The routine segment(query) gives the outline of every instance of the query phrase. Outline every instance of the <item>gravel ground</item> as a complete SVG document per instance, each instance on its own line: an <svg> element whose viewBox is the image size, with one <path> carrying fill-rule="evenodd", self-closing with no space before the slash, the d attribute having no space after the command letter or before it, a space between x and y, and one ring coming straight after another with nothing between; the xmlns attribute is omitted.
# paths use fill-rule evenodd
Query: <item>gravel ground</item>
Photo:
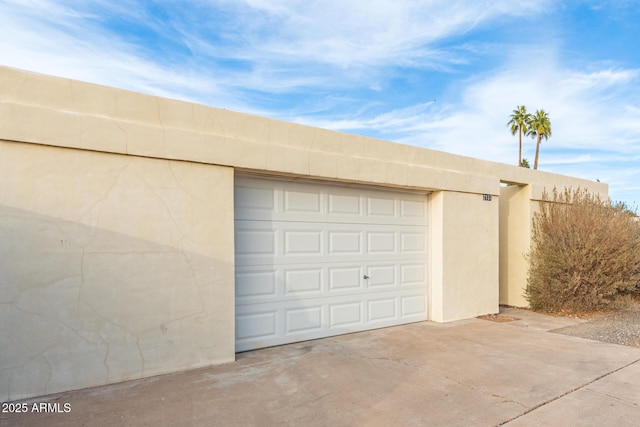
<svg viewBox="0 0 640 427"><path fill-rule="evenodd" d="M616 312L609 313L593 317L587 322L579 325L562 328L551 331L551 332L595 340L605 342L636 347L640 347L640 303Z"/></svg>

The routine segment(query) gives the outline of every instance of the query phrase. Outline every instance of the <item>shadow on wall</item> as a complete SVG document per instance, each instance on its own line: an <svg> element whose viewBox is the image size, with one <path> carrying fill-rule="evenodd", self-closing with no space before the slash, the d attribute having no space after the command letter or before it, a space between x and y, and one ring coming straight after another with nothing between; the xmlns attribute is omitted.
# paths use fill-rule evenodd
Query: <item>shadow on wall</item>
<svg viewBox="0 0 640 427"><path fill-rule="evenodd" d="M0 206L0 330L2 349L0 353L0 400L4 401L99 385L233 360L220 360L220 355L233 349L233 327L227 321L234 314L216 312L216 300L220 287L232 285L224 280L234 266L181 248L182 242L169 246L94 227L5 206ZM221 337L220 330L230 330Z"/></svg>

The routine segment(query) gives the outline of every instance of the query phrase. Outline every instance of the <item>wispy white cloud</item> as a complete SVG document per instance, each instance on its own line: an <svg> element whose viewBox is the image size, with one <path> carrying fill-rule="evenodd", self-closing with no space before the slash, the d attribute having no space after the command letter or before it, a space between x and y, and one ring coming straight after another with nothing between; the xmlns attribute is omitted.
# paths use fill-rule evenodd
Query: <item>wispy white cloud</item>
<svg viewBox="0 0 640 427"><path fill-rule="evenodd" d="M27 2L0 4L0 26L6 36L0 39L0 51L2 55L2 64L19 68L70 78L115 86L163 96L202 101L214 98L222 92L216 79L196 67L182 67L178 64L164 63L152 55L148 55L143 46L119 36L100 24L102 18L98 12L108 10L118 13L121 17L127 14L130 19L137 19L144 14L134 7L126 8L122 5L114 11L116 2L95 2L105 6L91 12L80 8L74 8L72 2L65 5L43 0L31 0Z"/></svg>
<svg viewBox="0 0 640 427"><path fill-rule="evenodd" d="M253 82L254 86L275 86L264 83L271 78L254 72L249 78L239 78L243 73L231 73L205 61L185 62L172 52L165 56L145 45L143 41L135 39L134 35L144 29L157 39L168 32L166 25L155 16L150 16L143 6L145 2L79 1L22 0L0 2L0 23L4 37L0 38L1 64L49 74L120 87L163 96L201 102L224 107L242 109L251 102L243 100L243 85ZM118 29L109 26L109 20L133 33L128 35ZM302 83L295 81L280 79L283 88ZM190 22L175 22L188 29ZM314 81L306 81L311 86Z"/></svg>
<svg viewBox="0 0 640 427"><path fill-rule="evenodd" d="M446 47L438 44L448 37L464 34L476 27L496 20L544 12L550 7L551 1L523 0L516 9L508 0L497 0L483 4L461 0L398 1L380 0L373 5L367 1L319 1L301 2L290 0L259 1L253 0L234 2L210 0L193 1L188 8L170 3L162 5L163 16L156 15L145 2L26 0L0 3L0 22L6 35L0 43L4 64L58 75L203 102L212 98L226 107L245 106L247 91L281 94L325 88L375 88L388 76L389 70L398 66L428 69L442 69L465 62L474 45ZM174 44L183 50L182 54L152 50L135 36L142 31L148 31L155 44Z"/></svg>
<svg viewBox="0 0 640 427"><path fill-rule="evenodd" d="M255 1L244 1L250 10L260 13L251 16L254 30L248 33L256 52L252 52L251 58L260 57L259 51L270 57L275 54L288 58L326 63L342 66L403 64L408 61L425 65L435 50L430 50L429 46L444 39L470 31L475 27L500 18L511 18L547 12L553 3L548 1L521 1L516 8L511 1L473 2L461 0L433 0L425 1L379 0L373 4L367 0L345 1L311 1L302 3L293 0ZM278 24L274 32L273 24Z"/></svg>

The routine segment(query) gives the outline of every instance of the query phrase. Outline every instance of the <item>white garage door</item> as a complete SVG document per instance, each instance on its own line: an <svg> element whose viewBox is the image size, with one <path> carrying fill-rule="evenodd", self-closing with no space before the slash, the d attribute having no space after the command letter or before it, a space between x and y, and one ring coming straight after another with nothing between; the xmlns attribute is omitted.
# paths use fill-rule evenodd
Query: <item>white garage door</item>
<svg viewBox="0 0 640 427"><path fill-rule="evenodd" d="M241 351L418 321L427 320L427 195L420 194L326 184L237 176L235 194L236 350Z"/></svg>

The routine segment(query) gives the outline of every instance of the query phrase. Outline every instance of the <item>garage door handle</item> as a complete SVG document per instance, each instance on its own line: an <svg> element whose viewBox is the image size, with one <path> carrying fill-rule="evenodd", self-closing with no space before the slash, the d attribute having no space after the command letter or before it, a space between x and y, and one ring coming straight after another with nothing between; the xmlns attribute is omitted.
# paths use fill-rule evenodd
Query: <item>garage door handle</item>
<svg viewBox="0 0 640 427"><path fill-rule="evenodd" d="M369 276L365 274L363 277L365 280L371 278Z"/></svg>

